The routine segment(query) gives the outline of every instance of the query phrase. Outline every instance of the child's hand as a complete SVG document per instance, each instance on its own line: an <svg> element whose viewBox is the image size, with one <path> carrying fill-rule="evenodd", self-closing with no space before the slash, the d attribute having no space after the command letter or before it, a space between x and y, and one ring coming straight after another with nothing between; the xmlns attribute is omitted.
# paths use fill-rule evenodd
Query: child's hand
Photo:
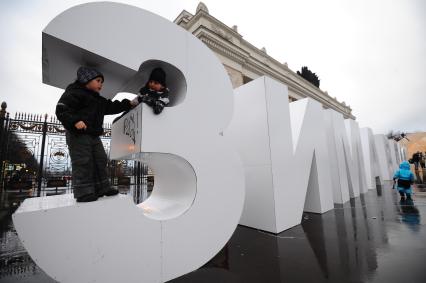
<svg viewBox="0 0 426 283"><path fill-rule="evenodd" d="M86 130L87 128L86 124L82 121L77 122L75 125L74 124L75 128L77 128L79 130L83 129Z"/></svg>
<svg viewBox="0 0 426 283"><path fill-rule="evenodd" d="M138 97L137 97L132 100L130 102L131 107L133 108L137 106L139 104Z"/></svg>

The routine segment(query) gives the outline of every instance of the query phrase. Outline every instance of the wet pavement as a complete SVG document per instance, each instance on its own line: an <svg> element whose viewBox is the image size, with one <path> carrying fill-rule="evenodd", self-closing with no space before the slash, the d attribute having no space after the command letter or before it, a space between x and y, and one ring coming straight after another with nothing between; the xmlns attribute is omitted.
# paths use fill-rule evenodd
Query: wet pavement
<svg viewBox="0 0 426 283"><path fill-rule="evenodd" d="M177 283L191 282L216 283L239 282L243 283L260 282L403 282L411 283L426 282L426 193L418 191L414 196L414 202L400 202L399 197L389 184L359 197L322 215L307 213L303 215L302 224L277 235L242 226L238 226L233 236L223 249L209 262L200 269L168 282ZM0 214L0 282L37 282L44 283L55 282L34 264L19 241L11 221L11 214L28 194L24 193L10 193L2 195ZM143 190L121 191L132 195L136 198L145 198L150 194Z"/></svg>

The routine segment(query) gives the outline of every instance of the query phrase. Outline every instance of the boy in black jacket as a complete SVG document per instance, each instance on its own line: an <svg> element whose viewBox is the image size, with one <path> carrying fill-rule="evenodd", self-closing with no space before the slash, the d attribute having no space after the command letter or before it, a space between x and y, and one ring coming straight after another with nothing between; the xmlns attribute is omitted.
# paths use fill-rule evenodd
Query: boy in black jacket
<svg viewBox="0 0 426 283"><path fill-rule="evenodd" d="M103 123L104 115L117 114L121 112L130 110L135 104L126 99L119 101L112 101L99 95L104 79L103 74L92 68L80 67L77 72L77 80L68 86L58 102L56 108L56 115L66 129L66 140L70 154L72 166L72 180L74 195L78 202L88 202L97 200L98 197L115 195L119 192L110 186L106 171L107 157L103 145L99 136L103 133Z"/></svg>

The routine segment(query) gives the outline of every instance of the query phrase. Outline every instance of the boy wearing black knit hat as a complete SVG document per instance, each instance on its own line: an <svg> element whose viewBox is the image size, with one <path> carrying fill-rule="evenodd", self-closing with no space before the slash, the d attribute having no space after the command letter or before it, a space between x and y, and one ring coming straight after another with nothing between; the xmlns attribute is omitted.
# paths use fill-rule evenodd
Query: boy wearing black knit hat
<svg viewBox="0 0 426 283"><path fill-rule="evenodd" d="M153 69L147 82L144 87L141 88L137 97L131 101L135 104L143 102L152 107L155 114L159 114L163 111L164 107L168 105L170 101L169 98L169 90L166 86L166 74L162 68Z"/></svg>
<svg viewBox="0 0 426 283"><path fill-rule="evenodd" d="M72 183L74 195L78 202L88 202L97 200L100 196L110 196L119 193L116 189L111 188L107 175L106 164L107 166L107 157L103 145L99 136L103 134L103 120L105 115L117 114L121 112L130 110L135 104L126 99L119 101L112 101L101 96L99 93L102 88L104 77L98 70L86 67L80 67L77 71L77 80L69 85L59 100L56 107L56 114L58 119L63 125L66 130L66 141L68 146L71 159L72 169Z"/></svg>

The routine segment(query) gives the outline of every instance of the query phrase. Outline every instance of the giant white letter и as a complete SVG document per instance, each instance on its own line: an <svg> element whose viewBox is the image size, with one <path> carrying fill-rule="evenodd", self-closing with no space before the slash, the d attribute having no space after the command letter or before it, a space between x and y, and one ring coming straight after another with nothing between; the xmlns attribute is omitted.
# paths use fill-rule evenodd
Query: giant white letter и
<svg viewBox="0 0 426 283"><path fill-rule="evenodd" d="M225 132L225 136L232 140L241 155L244 165L246 180L246 197L243 213L240 224L275 233L288 229L300 223L303 210L320 213L333 209L328 153L323 112L321 104L311 99L306 99L291 103L289 108L287 87L267 77L261 77L235 90L235 108L234 115L231 125Z"/></svg>
<svg viewBox="0 0 426 283"><path fill-rule="evenodd" d="M112 128L112 157L141 160L149 164L155 173L155 185L152 195L137 207L129 196L106 197L91 203L76 203L71 195L27 199L13 216L15 226L24 245L37 264L49 275L61 282L162 282L170 280L200 267L210 259L226 244L239 222L244 200L244 172L238 155L219 133L229 124L233 109L232 87L225 71L217 57L200 41L191 34L163 18L138 8L121 4L100 2L77 6L62 13L49 23L43 34L43 79L45 83L63 88L75 78L75 72L79 65L93 65L105 74L103 94L110 99L118 92L136 92L145 83L152 68L161 66L167 71L172 103L157 117L147 105L140 105L120 119Z"/></svg>

